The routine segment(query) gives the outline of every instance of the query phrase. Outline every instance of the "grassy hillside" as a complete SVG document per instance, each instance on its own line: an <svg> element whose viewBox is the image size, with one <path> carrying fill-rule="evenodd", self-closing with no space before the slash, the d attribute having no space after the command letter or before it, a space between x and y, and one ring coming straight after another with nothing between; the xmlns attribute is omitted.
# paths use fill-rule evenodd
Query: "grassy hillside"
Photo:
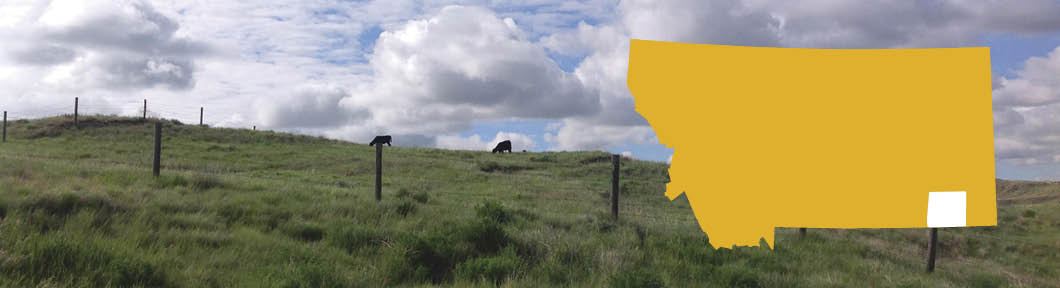
<svg viewBox="0 0 1060 288"><path fill-rule="evenodd" d="M0 145L0 287L40 286L261 287L505 286L675 287L698 286L777 287L805 286L820 287L1060 287L1060 183L999 181L999 227L941 229L937 273L925 274L926 229L811 230L803 239L792 228L778 228L775 251L762 247L712 250L683 198L672 202L663 196L666 164L623 159L621 221L609 220L610 165L607 153L585 152L492 154L487 151L458 151L403 147L385 147L383 202L374 201L374 148L361 144L264 131L196 127L165 121L162 177L151 177L152 124L119 117L83 117L80 129L73 129L71 119L55 118L9 123L8 142Z"/></svg>

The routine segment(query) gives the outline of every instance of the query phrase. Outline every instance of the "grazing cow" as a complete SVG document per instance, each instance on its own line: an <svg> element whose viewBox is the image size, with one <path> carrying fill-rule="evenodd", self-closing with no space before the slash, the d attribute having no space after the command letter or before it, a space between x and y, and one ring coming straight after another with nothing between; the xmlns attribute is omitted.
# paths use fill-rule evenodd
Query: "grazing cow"
<svg viewBox="0 0 1060 288"><path fill-rule="evenodd" d="M494 153L501 152L499 153L504 153L504 151L507 151L508 153L512 153L512 148L510 140L506 140L497 144L497 146L491 151Z"/></svg>
<svg viewBox="0 0 1060 288"><path fill-rule="evenodd" d="M385 135L383 136L377 136L373 139L369 145L373 146L377 144L382 144L384 143L391 147L391 143L392 137L389 135Z"/></svg>

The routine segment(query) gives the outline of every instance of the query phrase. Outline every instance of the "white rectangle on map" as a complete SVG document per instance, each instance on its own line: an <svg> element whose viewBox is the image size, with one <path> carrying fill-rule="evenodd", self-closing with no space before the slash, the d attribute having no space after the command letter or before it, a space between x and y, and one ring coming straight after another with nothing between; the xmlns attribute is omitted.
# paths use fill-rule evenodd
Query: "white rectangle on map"
<svg viewBox="0 0 1060 288"><path fill-rule="evenodd" d="M929 192L929 199L927 215L927 227L962 227L966 226L966 191L953 191L951 192Z"/></svg>

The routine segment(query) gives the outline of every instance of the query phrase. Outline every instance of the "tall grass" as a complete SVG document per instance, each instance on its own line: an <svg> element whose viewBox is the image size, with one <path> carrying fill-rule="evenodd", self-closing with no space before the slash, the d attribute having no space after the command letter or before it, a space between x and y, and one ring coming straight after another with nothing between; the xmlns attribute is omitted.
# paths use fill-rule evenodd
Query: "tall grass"
<svg viewBox="0 0 1060 288"><path fill-rule="evenodd" d="M283 133L189 126L165 120L162 176L151 177L152 124L118 117L85 116L82 129L71 129L70 120L62 117L10 123L8 143L0 144L0 286L139 287L396 287L405 286L552 287L1057 287L1060 280L1057 234L1060 230L1060 193L1057 184L999 182L999 198L1013 199L1000 207L998 227L942 229L936 274L924 273L925 232L921 229L812 230L802 239L790 228L777 228L776 248L712 249L683 196L672 202L663 195L667 166L663 163L623 159L621 220L611 220L606 196L610 191L611 155L600 152L557 152L492 154L487 151L454 151L409 147L387 147L384 152L383 200L374 201L374 149L366 145Z"/></svg>

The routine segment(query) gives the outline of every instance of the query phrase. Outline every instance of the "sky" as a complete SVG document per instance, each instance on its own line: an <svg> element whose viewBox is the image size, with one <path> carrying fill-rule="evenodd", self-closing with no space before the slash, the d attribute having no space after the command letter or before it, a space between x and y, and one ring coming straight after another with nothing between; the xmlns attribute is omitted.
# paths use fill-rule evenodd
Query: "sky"
<svg viewBox="0 0 1060 288"><path fill-rule="evenodd" d="M140 115L146 98L149 115L197 123L201 106L207 125L264 129L316 135L364 143L381 134L394 135L394 145L486 150L499 141L510 139L515 150L546 151L604 150L648 160L668 161L673 150L659 143L647 121L634 111L634 101L625 85L629 39L749 46L870 49L903 48L991 47L997 172L998 178L1060 181L1060 0L991 1L941 0L934 1L744 0L680 1L411 1L265 0L259 1L5 0L0 2L0 104L13 120L69 113L77 96L80 113Z"/></svg>

